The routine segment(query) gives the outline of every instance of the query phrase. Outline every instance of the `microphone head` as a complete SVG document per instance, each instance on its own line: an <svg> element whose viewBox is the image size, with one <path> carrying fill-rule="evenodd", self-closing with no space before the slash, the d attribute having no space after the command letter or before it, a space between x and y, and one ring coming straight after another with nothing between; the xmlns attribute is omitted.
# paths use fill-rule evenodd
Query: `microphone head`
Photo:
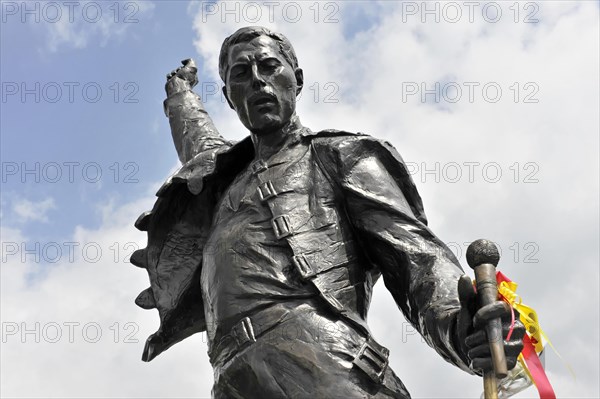
<svg viewBox="0 0 600 399"><path fill-rule="evenodd" d="M478 239L470 244L466 253L467 264L473 269L478 266L485 263L494 265L495 268L498 265L500 257L498 249L492 241L485 239Z"/></svg>

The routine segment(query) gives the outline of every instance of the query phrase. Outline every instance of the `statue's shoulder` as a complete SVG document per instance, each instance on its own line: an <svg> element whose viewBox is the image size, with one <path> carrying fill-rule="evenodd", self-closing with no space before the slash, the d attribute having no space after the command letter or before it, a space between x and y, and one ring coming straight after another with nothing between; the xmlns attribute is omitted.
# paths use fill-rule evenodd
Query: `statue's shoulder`
<svg viewBox="0 0 600 399"><path fill-rule="evenodd" d="M371 177L363 179L362 183L367 187L373 184L379 184L385 178L391 178L403 192L416 218L426 225L427 221L423 208L422 200L412 179L410 172L401 156L391 143L363 133L354 133L338 130L329 129L313 134L312 144L317 160L322 168L326 171L331 180L344 180L353 174Z"/></svg>
<svg viewBox="0 0 600 399"><path fill-rule="evenodd" d="M349 146L372 145L383 145L394 148L389 142L382 140L363 132L352 132L334 129L326 129L317 132L313 132L308 136L315 145L338 145L336 146L344 145Z"/></svg>
<svg viewBox="0 0 600 399"><path fill-rule="evenodd" d="M311 139L313 148L319 155L336 161L355 160L371 155L387 157L391 155L396 161L402 162L401 157L391 143L362 132L350 132L342 130L330 129L326 129L312 134Z"/></svg>
<svg viewBox="0 0 600 399"><path fill-rule="evenodd" d="M332 129L327 129L315 132L311 132L305 136L317 143L335 143L342 142L345 140L350 140L354 138L367 137L372 137L362 132L351 132L342 130Z"/></svg>

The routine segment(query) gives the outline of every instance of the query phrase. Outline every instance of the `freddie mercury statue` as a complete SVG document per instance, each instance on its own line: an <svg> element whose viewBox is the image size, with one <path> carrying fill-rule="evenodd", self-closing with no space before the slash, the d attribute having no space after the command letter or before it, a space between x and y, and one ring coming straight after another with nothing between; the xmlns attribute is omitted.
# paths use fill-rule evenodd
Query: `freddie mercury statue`
<svg viewBox="0 0 600 399"><path fill-rule="evenodd" d="M225 97L251 135L236 144L221 137L192 88L197 84L196 67L191 59L167 76L165 109L182 166L158 191L155 207L138 218L136 228L148 232L148 247L134 252L130 262L148 270L151 286L137 297L136 303L144 309L158 308L161 328L147 340L142 359L147 362L176 343L197 332L207 331L209 358L214 369L213 398L409 398L409 392L387 364L389 351L374 339L366 322L373 286L380 276L407 320L443 358L468 372L479 373L492 367L482 322L511 313L501 301L476 311L475 294L456 257L428 227L420 197L401 157L391 145L364 134L332 130L314 132L302 125L295 111L296 98L303 88L303 73L290 42L282 35L261 27L244 27L223 41L218 64ZM504 344L509 369L513 367L522 347L523 327L518 321L510 341Z"/></svg>

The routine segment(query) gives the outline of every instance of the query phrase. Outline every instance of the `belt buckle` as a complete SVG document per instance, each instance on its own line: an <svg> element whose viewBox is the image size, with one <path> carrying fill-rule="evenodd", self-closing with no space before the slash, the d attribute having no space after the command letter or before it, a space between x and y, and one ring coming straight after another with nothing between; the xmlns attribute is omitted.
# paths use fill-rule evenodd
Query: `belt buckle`
<svg viewBox="0 0 600 399"><path fill-rule="evenodd" d="M277 196L277 192L272 182L270 180L268 181L263 183L259 185L257 189L259 196L260 200L263 202L267 200L276 196Z"/></svg>
<svg viewBox="0 0 600 399"><path fill-rule="evenodd" d="M374 382L381 383L383 379L385 371L388 365L389 350L383 346L379 345L376 341L369 337L362 346L355 358L354 357L353 364L355 365L369 376Z"/></svg>
<svg viewBox="0 0 600 399"><path fill-rule="evenodd" d="M304 254L300 254L292 257L292 263L295 265L297 270L303 279L307 279L313 275L311 266L309 262Z"/></svg>
<svg viewBox="0 0 600 399"><path fill-rule="evenodd" d="M259 174L259 173L264 171L268 169L268 165L262 160L257 160L251 164L252 173L255 175Z"/></svg>
<svg viewBox="0 0 600 399"><path fill-rule="evenodd" d="M235 340L239 348L243 347L250 343L256 342L254 331L251 321L249 317L245 317L232 328L231 333L232 336Z"/></svg>
<svg viewBox="0 0 600 399"><path fill-rule="evenodd" d="M282 215L272 218L272 225L275 233L276 239L281 239L286 237L292 234L292 230L288 215Z"/></svg>

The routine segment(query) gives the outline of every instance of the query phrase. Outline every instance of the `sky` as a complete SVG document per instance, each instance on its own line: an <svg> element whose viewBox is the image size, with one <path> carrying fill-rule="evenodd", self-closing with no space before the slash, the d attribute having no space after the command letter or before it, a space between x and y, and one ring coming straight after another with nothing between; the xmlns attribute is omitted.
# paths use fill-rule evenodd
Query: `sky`
<svg viewBox="0 0 600 399"><path fill-rule="evenodd" d="M466 269L465 252L469 243L484 236L498 244L502 257L498 268L516 282L524 303L536 308L542 327L559 353L546 350L546 370L559 398L599 398L599 84L599 7L596 1L493 2L329 1L280 2L84 1L67 2L1 1L1 110L1 223L0 316L1 322L0 397L126 398L209 397L214 377L206 354L206 335L197 333L147 364L140 360L145 338L158 328L158 313L138 308L132 301L149 284L146 272L128 263L128 255L146 244L146 235L132 227L137 216L153 206L156 189L180 166L163 109L165 75L191 57L198 63L200 83L196 88L220 132L229 139L240 140L248 134L220 95L217 61L222 40L243 25L263 25L285 34L294 45L306 82L297 107L301 121L314 131L329 128L366 133L392 143L403 156L422 196L431 229L450 246ZM405 320L382 283L377 284L368 320L376 339L391 350L390 364L415 398L479 398L482 382L443 361ZM533 386L516 397L537 398Z"/></svg>

